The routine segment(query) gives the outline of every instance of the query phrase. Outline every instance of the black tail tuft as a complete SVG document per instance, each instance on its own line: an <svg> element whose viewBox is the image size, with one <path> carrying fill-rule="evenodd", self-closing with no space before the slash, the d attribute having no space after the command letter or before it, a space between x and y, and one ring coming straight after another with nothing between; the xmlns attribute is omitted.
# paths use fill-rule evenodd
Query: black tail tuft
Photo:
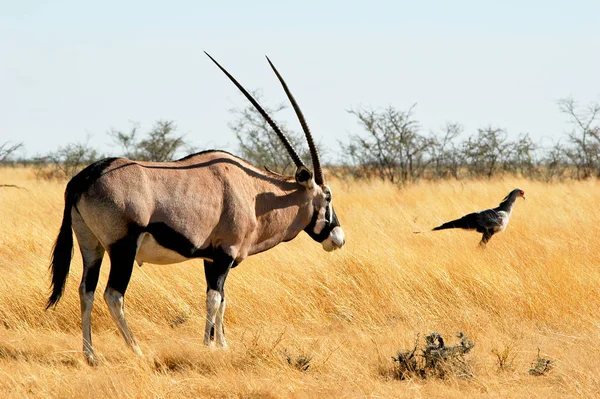
<svg viewBox="0 0 600 399"><path fill-rule="evenodd" d="M70 192L68 184L65 194L65 205L61 227L53 248L52 259L50 267L52 278L51 285L52 293L46 304L46 309L55 305L60 299L63 293L66 280L70 268L70 264L73 252L73 238L71 226L72 222L71 211L75 203L75 196Z"/></svg>
<svg viewBox="0 0 600 399"><path fill-rule="evenodd" d="M466 229L478 229L477 213L471 213L459 219L453 220L436 227L431 230L435 231L440 230L457 228Z"/></svg>

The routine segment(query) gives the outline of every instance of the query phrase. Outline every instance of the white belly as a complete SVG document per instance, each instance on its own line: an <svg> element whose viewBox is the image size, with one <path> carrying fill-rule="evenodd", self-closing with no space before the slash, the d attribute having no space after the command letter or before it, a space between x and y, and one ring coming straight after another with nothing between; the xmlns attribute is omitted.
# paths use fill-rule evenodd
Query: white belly
<svg viewBox="0 0 600 399"><path fill-rule="evenodd" d="M176 252L159 245L152 235L148 233L144 233L138 238L136 259L137 263L141 265L144 262L156 264L169 264L182 262L189 259Z"/></svg>

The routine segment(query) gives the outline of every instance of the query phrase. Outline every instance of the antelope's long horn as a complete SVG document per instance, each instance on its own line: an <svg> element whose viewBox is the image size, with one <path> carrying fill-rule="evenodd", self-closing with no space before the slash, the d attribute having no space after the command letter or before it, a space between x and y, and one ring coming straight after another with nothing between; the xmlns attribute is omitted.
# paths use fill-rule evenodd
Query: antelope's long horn
<svg viewBox="0 0 600 399"><path fill-rule="evenodd" d="M315 180L316 184L323 184L324 182L323 173L321 167L319 154L315 144L311 133L303 114L294 97L291 93L286 83L273 64L268 57L266 57L271 67L275 73L283 87L286 94L291 103L303 129L307 140L313 164Z"/></svg>
<svg viewBox="0 0 600 399"><path fill-rule="evenodd" d="M258 111L276 133L291 157L297 168L305 165L300 158L283 132L279 128L268 114L242 85L208 53L204 51L207 56L214 62L235 85L239 89Z"/></svg>

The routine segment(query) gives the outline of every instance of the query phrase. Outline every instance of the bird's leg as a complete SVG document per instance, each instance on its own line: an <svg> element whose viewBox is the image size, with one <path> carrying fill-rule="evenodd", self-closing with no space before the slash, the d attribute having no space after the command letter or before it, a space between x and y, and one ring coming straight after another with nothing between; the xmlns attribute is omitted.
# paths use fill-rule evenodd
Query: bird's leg
<svg viewBox="0 0 600 399"><path fill-rule="evenodd" d="M485 249L487 244L491 238L493 236L494 232L490 230L488 230L483 233L483 236L479 244L480 248Z"/></svg>

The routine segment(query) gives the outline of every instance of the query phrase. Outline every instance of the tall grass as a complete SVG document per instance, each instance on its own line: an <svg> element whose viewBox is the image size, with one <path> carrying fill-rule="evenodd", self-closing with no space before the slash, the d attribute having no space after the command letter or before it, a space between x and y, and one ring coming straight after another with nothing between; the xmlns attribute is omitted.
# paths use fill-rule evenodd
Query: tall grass
<svg viewBox="0 0 600 399"><path fill-rule="evenodd" d="M335 207L346 234L347 245L340 251L326 253L304 233L294 240L247 260L230 274L226 286L228 306L225 318L229 351L211 350L203 347L205 285L202 261L190 261L173 266L136 265L126 298L126 315L145 355L138 359L125 345L109 315L101 295L110 265L104 261L93 316L94 345L101 361L97 369L86 366L81 351L78 287L82 261L76 250L65 295L55 310L43 311L49 284L48 259L62 216L64 183L36 181L30 169L0 169L0 183L18 185L26 189L0 188L0 395L6 397L291 397L523 397L594 396L600 394L600 290L600 184L596 181L552 184L509 178L490 181L423 183L402 189L379 182L331 181ZM399 349L412 347L416 334L436 330L447 338L462 330L477 344L471 353L473 375L472 379L391 381L384 372ZM517 202L508 230L491 238L487 251L478 249L479 234L457 230L414 234L469 212L495 205L513 188L522 187L529 199ZM549 375L535 378L526 373L539 350L556 365ZM511 369L499 371L497 353L509 349L515 357ZM311 366L305 372L289 364L288 357L309 357Z"/></svg>

